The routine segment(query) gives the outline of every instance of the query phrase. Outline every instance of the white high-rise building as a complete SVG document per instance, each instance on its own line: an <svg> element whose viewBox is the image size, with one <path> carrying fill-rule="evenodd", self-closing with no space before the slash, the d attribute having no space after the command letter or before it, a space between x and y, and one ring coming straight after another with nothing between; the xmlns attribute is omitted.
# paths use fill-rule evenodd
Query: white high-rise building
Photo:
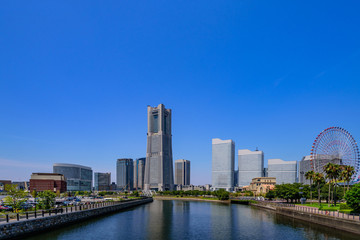
<svg viewBox="0 0 360 240"><path fill-rule="evenodd" d="M231 140L223 140L216 138L212 140L212 188L216 190L217 189L225 189L228 191L232 191L234 186L234 163L235 147L235 143Z"/></svg>
<svg viewBox="0 0 360 240"><path fill-rule="evenodd" d="M243 150L238 150L238 163L239 167L238 180L238 186L241 187L246 186L250 184L253 178L264 177L264 155L263 151L251 151L247 149L241 149Z"/></svg>
<svg viewBox="0 0 360 240"><path fill-rule="evenodd" d="M290 183L294 183L297 182L297 161L286 161L279 159L269 159L268 162L268 177L275 177L276 179L276 184Z"/></svg>

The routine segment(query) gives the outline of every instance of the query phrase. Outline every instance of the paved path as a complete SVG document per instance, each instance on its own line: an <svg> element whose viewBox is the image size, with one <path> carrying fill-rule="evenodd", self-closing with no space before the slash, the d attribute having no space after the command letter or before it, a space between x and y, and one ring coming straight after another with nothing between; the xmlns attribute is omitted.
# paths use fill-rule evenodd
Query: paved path
<svg viewBox="0 0 360 240"><path fill-rule="evenodd" d="M53 209L49 212L48 210L44 211L40 210L36 212L36 219L37 218L47 217L56 215L60 214L64 214L72 212L76 212L91 209L98 208L115 205L127 201L123 201L121 202L100 202L96 203L73 206L55 209ZM19 213L19 220L17 220L17 214L15 213L7 213L9 214L9 222L23 221L26 220L31 219L35 219L35 212L33 211L29 212ZM0 216L0 224L5 224L7 223L6 218L6 216ZM11 214L12 218L10 218Z"/></svg>
<svg viewBox="0 0 360 240"><path fill-rule="evenodd" d="M295 205L295 209L302 212L306 212L316 214L324 215L337 218L347 219L351 220L360 221L360 218L358 214L356 215L349 214L345 213L342 213L338 211L332 211L320 210L316 207L304 206L299 205Z"/></svg>

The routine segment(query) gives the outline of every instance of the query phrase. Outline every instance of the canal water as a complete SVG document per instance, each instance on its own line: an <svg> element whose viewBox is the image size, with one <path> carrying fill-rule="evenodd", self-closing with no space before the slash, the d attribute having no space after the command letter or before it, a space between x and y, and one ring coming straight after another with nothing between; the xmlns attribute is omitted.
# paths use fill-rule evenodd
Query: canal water
<svg viewBox="0 0 360 240"><path fill-rule="evenodd" d="M247 239L253 240L262 239L270 240L274 239L278 240L287 239L295 240L300 239L360 239L359 236L341 232L341 231L277 215L270 211L239 204L226 204L210 202L171 200L154 200L154 202L123 211L81 222L56 230L26 238L28 240L52 240L56 239L63 240L96 239L117 239L121 240L132 239Z"/></svg>

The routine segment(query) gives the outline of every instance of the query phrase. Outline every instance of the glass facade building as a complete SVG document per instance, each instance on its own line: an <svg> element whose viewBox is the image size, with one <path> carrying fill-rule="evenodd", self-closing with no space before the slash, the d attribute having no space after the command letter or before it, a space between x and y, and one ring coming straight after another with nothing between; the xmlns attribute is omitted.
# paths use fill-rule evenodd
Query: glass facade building
<svg viewBox="0 0 360 240"><path fill-rule="evenodd" d="M134 161L134 189L144 189L144 177L146 161L146 158L139 158Z"/></svg>
<svg viewBox="0 0 360 240"><path fill-rule="evenodd" d="M190 185L190 161L188 160L180 159L175 161L175 184L180 185Z"/></svg>
<svg viewBox="0 0 360 240"><path fill-rule="evenodd" d="M105 191L110 190L111 178L111 173L105 173L95 172L94 175L94 189L97 191Z"/></svg>
<svg viewBox="0 0 360 240"><path fill-rule="evenodd" d="M160 104L156 107L152 107L148 106L148 123L147 144L146 163L145 167L144 188L146 191L151 190L162 191L174 189L173 162L172 153L172 144L171 121L171 109L166 109L163 104Z"/></svg>
<svg viewBox="0 0 360 240"><path fill-rule="evenodd" d="M238 181L237 185L240 187L247 186L251 183L253 178L264 177L264 153L261 151L251 151L247 149L241 149L243 150L238 150L238 167L239 165Z"/></svg>
<svg viewBox="0 0 360 240"><path fill-rule="evenodd" d="M117 180L117 186L118 190L124 191L128 191L133 189L134 179L133 175L134 171L133 163L133 159L129 159L123 158L125 159L118 159L117 162L117 166L116 171L117 169L117 176L116 174Z"/></svg>
<svg viewBox="0 0 360 240"><path fill-rule="evenodd" d="M212 140L212 189L216 190L222 188L228 191L232 191L234 186L234 165L235 147L235 143L231 140L223 140L216 138Z"/></svg>
<svg viewBox="0 0 360 240"><path fill-rule="evenodd" d="M297 182L297 161L284 161L280 159L269 159L268 162L268 177L275 177L276 179L276 184L293 183Z"/></svg>
<svg viewBox="0 0 360 240"><path fill-rule="evenodd" d="M93 173L91 168L86 166L78 165L74 164L56 163L53 166L53 173L57 173L62 174L64 175L67 181L67 191L91 191L92 189L92 177Z"/></svg>

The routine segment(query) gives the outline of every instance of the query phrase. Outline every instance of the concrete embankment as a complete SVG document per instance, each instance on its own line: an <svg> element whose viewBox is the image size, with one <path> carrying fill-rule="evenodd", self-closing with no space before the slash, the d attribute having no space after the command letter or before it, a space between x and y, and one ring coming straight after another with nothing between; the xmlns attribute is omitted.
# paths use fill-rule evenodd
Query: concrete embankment
<svg viewBox="0 0 360 240"><path fill-rule="evenodd" d="M196 201L213 202L226 203L230 203L230 201L228 200L207 199L199 198L193 197L195 198L179 197L175 197L159 196L155 196L154 199L161 200L173 200L190 201Z"/></svg>
<svg viewBox="0 0 360 240"><path fill-rule="evenodd" d="M250 203L250 205L255 207L264 208L273 211L277 214L289 217L296 219L305 221L332 228L341 230L360 235L360 221L334 217L309 212L305 212L299 211L293 208L285 207L274 206L272 205L262 204Z"/></svg>
<svg viewBox="0 0 360 240"><path fill-rule="evenodd" d="M0 240L7 239L16 239L21 237L27 235L34 233L56 228L74 223L98 216L116 212L129 208L148 203L154 200L151 198L147 198L120 203L115 205L102 207L98 208L75 212L65 213L60 215L56 215L40 218L25 220L17 222L13 222L5 224L0 224Z"/></svg>

